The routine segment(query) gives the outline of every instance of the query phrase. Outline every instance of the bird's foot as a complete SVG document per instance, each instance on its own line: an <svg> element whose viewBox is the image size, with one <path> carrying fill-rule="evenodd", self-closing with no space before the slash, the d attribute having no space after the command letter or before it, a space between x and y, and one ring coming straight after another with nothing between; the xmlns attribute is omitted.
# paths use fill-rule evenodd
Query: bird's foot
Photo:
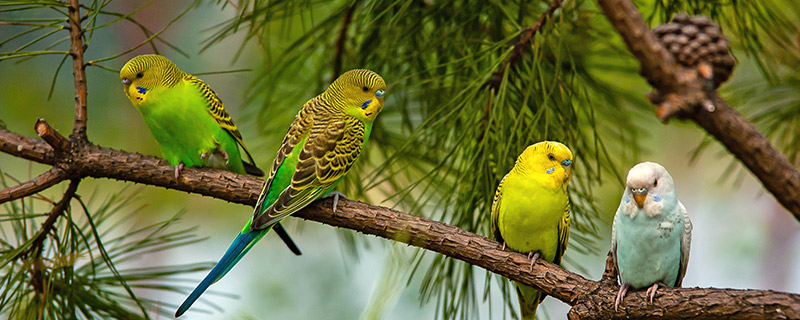
<svg viewBox="0 0 800 320"><path fill-rule="evenodd" d="M540 256L540 254L537 250L536 252L530 252L528 256L528 257L531 261L530 266L530 272L532 272L533 267L536 261Z"/></svg>
<svg viewBox="0 0 800 320"><path fill-rule="evenodd" d="M180 175L181 171L185 166L182 162L175 166L175 178L178 179Z"/></svg>
<svg viewBox="0 0 800 320"><path fill-rule="evenodd" d="M223 156L225 160L225 164L228 165L229 163L229 157L226 151L221 149L219 149L219 150Z"/></svg>
<svg viewBox="0 0 800 320"><path fill-rule="evenodd" d="M333 198L333 207L332 209L334 213L337 211L338 202L340 197L344 199L348 199L345 194L342 193L337 191L331 191L325 196L326 198L331 197Z"/></svg>
<svg viewBox="0 0 800 320"><path fill-rule="evenodd" d="M210 157L209 153L204 152L204 154L203 152L200 156L201 163L202 162L206 161L207 160L205 159Z"/></svg>
<svg viewBox="0 0 800 320"><path fill-rule="evenodd" d="M620 287L620 288L615 300L614 309L616 311L618 311L618 308L625 296L629 288L629 285L623 283Z"/></svg>
<svg viewBox="0 0 800 320"><path fill-rule="evenodd" d="M657 282L652 285L652 286L648 288L646 292L648 297L651 304L653 304L654 297L656 293L659 286L665 286L664 284L660 282Z"/></svg>
<svg viewBox="0 0 800 320"><path fill-rule="evenodd" d="M505 250L506 248L506 243L504 240L502 243L502 249L500 250Z"/></svg>

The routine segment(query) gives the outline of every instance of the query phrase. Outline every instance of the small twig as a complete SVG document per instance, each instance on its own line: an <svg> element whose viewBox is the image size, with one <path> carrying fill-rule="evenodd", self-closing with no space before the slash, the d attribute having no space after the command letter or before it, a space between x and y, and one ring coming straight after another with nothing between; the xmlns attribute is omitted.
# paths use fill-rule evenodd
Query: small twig
<svg viewBox="0 0 800 320"><path fill-rule="evenodd" d="M61 152L61 153L69 151L71 145L70 141L59 133L53 128L42 118L39 118L35 124L34 128L38 135L46 142L57 152Z"/></svg>
<svg viewBox="0 0 800 320"><path fill-rule="evenodd" d="M494 77L487 82L485 86L498 90L508 67L514 67L520 59L526 46L528 46L534 35L539 32L548 19L552 16L557 9L561 7L562 0L552 0L549 5L548 9L540 16L534 24L522 31L519 41L515 45L513 50L507 59L503 63L499 70L494 73Z"/></svg>
<svg viewBox="0 0 800 320"><path fill-rule="evenodd" d="M60 168L54 167L35 178L17 185L0 190L0 204L13 200L19 199L39 192L48 188L66 179L68 175Z"/></svg>
<svg viewBox="0 0 800 320"><path fill-rule="evenodd" d="M70 201L75 195L80 179L72 179L70 183L61 199L54 206L47 218L42 224L42 226L36 237L29 248L19 253L16 257L26 256L33 252L36 258L37 257L41 256L44 241L50 232L58 218L61 216L66 209Z"/></svg>
<svg viewBox="0 0 800 320"><path fill-rule="evenodd" d="M347 10L343 19L339 32L338 36L335 42L335 53L333 65L333 75L334 79L340 75L342 71L342 61L344 52L344 48L346 39L346 34L352 19L353 14L354 14L357 2L354 2Z"/></svg>
<svg viewBox="0 0 800 320"><path fill-rule="evenodd" d="M76 108L73 134L77 139L87 141L86 129L87 117L87 86L84 62L84 53L85 49L82 38L83 36L83 30L80 24L81 20L78 0L69 0L68 4L70 39L71 48L70 53L72 57L75 94L75 108Z"/></svg>
<svg viewBox="0 0 800 320"><path fill-rule="evenodd" d="M630 0L598 0L599 5L612 24L625 41L629 49L641 63L641 73L655 89L658 93L651 96L651 101L660 104L657 113L660 119L665 120L676 114L695 122L718 140L756 176L773 196L800 221L800 173L781 152L772 145L755 127L729 106L716 92L703 89L706 82L696 71L683 68L677 65L671 55L661 44L650 30L635 5ZM704 107L700 104L711 104L713 108Z"/></svg>

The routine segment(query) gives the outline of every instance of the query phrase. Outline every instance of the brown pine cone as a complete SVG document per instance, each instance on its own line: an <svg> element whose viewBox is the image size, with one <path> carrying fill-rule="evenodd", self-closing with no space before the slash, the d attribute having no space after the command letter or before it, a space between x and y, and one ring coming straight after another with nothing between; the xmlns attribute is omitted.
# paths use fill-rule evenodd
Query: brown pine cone
<svg viewBox="0 0 800 320"><path fill-rule="evenodd" d="M671 23L661 25L653 29L657 37L672 54L678 63L688 68L697 68L704 62L711 65L713 72L712 76L715 88L728 79L735 65L735 60L730 53L729 43L719 26L703 16L689 16L684 13L676 14Z"/></svg>

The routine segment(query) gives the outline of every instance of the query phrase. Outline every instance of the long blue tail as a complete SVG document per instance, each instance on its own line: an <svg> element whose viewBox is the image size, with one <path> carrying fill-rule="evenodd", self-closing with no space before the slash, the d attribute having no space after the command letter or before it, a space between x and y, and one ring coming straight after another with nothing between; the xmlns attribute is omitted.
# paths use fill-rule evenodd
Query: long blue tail
<svg viewBox="0 0 800 320"><path fill-rule="evenodd" d="M209 286L217 281L227 274L231 269L252 247L260 239L272 228L270 227L262 230L250 231L250 222L248 222L237 237L234 240L220 260L210 272L185 300L175 313L175 317L179 317L188 310L195 301L206 291Z"/></svg>

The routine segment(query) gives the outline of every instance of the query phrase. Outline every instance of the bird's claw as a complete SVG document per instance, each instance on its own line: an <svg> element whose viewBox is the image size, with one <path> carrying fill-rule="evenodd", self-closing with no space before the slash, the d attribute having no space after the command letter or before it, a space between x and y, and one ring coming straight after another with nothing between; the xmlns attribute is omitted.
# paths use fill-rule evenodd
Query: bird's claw
<svg viewBox="0 0 800 320"><path fill-rule="evenodd" d="M225 160L225 164L228 165L229 163L229 157L226 151L221 149L219 149Z"/></svg>
<svg viewBox="0 0 800 320"><path fill-rule="evenodd" d="M175 178L178 179L180 175L181 171L185 166L182 162L175 166Z"/></svg>
<svg viewBox="0 0 800 320"><path fill-rule="evenodd" d="M344 199L348 199L347 198L343 193L337 191L333 191L327 194L326 197L332 197L333 199L333 207L332 209L334 214L337 210L338 202L340 197Z"/></svg>
<svg viewBox="0 0 800 320"><path fill-rule="evenodd" d="M652 305L654 302L654 297L656 293L659 286L663 286L663 284L659 282L657 282L655 283L647 289L646 293L649 298L649 301Z"/></svg>
<svg viewBox="0 0 800 320"><path fill-rule="evenodd" d="M624 298L629 288L630 287L626 284L622 284L618 293L615 300L614 308L615 312L618 311L618 308L620 304Z"/></svg>
<svg viewBox="0 0 800 320"><path fill-rule="evenodd" d="M200 159L201 161L205 161L209 156L209 154L204 152L200 155Z"/></svg>
<svg viewBox="0 0 800 320"><path fill-rule="evenodd" d="M530 266L530 272L532 272L534 264L535 264L536 260L540 257L540 253L537 251L535 252L530 252L528 256L528 257L531 261Z"/></svg>
<svg viewBox="0 0 800 320"><path fill-rule="evenodd" d="M505 250L506 248L506 243L504 240L502 243L502 249L500 250Z"/></svg>

